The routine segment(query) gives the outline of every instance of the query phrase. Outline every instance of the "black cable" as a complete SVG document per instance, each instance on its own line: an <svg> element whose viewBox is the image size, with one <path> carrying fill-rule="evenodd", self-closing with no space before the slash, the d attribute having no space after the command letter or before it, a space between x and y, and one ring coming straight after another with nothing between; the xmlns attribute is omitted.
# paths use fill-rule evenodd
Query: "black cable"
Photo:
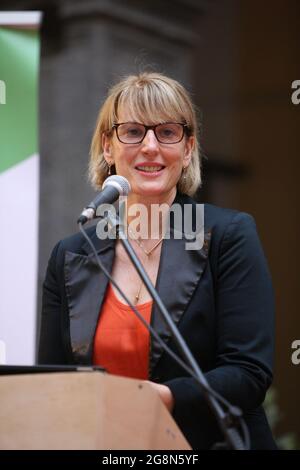
<svg viewBox="0 0 300 470"><path fill-rule="evenodd" d="M238 408L233 406L222 396L208 385L200 380L200 379L190 367L186 365L184 361L168 347L151 325L146 322L146 321L127 297L103 265L91 240L84 229L82 224L79 220L78 225L80 231L89 244L94 254L100 269L116 288L122 297L128 304L134 313L155 338L166 352L193 378L204 392L212 396L227 409L230 415L235 417L235 419L239 420L245 439L245 445L242 441L235 429L227 429L231 434L237 443L237 448L244 450L248 450L250 447L250 443L249 432ZM131 246L129 242L127 243Z"/></svg>

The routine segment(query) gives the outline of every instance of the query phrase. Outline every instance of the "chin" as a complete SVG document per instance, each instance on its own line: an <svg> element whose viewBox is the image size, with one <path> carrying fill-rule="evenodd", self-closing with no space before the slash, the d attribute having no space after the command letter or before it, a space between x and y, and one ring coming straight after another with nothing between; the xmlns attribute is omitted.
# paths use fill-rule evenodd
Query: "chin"
<svg viewBox="0 0 300 470"><path fill-rule="evenodd" d="M161 195L166 192L166 188L161 186L156 186L158 187L151 187L153 188L148 187L140 188L136 193L140 195L141 196L157 196Z"/></svg>

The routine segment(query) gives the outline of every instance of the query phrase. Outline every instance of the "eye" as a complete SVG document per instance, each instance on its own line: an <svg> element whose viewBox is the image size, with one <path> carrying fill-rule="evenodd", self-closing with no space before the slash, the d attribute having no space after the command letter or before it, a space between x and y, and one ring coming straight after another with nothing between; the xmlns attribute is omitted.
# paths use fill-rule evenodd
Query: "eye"
<svg viewBox="0 0 300 470"><path fill-rule="evenodd" d="M131 137L142 137L144 132L144 128L142 126L129 123L128 124L124 124L120 126L119 127L119 133L124 136Z"/></svg>
<svg viewBox="0 0 300 470"><path fill-rule="evenodd" d="M169 136L174 135L175 131L174 128L170 127L165 127L165 126L161 128L160 127L159 132L160 134L165 136Z"/></svg>
<svg viewBox="0 0 300 470"><path fill-rule="evenodd" d="M160 138L167 139L172 139L174 140L180 137L182 131L181 126L175 123L167 123L161 125L157 127L157 131Z"/></svg>
<svg viewBox="0 0 300 470"><path fill-rule="evenodd" d="M133 127L135 126L128 128L127 130L127 134L133 136L138 136L142 134L143 132L141 128L137 127Z"/></svg>

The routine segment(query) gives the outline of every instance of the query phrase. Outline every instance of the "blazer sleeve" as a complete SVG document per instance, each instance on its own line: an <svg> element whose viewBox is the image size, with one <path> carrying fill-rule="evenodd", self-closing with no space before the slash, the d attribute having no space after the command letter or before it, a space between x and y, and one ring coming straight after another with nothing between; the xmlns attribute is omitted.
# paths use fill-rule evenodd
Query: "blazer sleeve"
<svg viewBox="0 0 300 470"><path fill-rule="evenodd" d="M254 220L251 216L245 213L237 213L225 229L218 253L215 292L216 318L216 331L217 341L215 367L204 374L210 386L233 404L239 407L245 412L256 409L264 400L265 394L272 381L274 304L272 284L265 257L258 237ZM186 377L173 379L165 383L171 390L175 399L174 417L179 425L190 421L191 426L196 422L200 423L212 418L212 414L208 412L208 407L203 395L194 379Z"/></svg>
<svg viewBox="0 0 300 470"><path fill-rule="evenodd" d="M59 251L60 242L54 248L50 257L43 286L42 306L40 332L38 350L38 364L64 364L68 363L63 345L62 330L62 305L60 284L58 280L58 266Z"/></svg>

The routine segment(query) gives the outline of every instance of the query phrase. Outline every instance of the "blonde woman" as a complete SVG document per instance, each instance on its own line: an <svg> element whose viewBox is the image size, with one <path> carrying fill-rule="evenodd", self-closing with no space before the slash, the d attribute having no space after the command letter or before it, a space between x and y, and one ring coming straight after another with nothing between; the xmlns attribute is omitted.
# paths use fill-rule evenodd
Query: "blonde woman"
<svg viewBox="0 0 300 470"><path fill-rule="evenodd" d="M184 229L181 237L165 237L163 225L151 217L151 208L156 204L169 208L177 205L184 212L188 206L192 225L197 211L193 196L201 183L200 159L197 132L198 127L194 107L186 90L177 81L157 73L144 73L125 78L111 89L99 113L91 146L90 177L95 188L100 189L107 176L117 174L127 178L132 188L127 201L128 224L131 222L130 209L141 203L147 212L148 236L138 239L128 232L130 242L211 386L233 404L242 408L249 428L252 449L270 449L275 447L262 406L266 391L272 380L273 336L273 295L270 277L253 218L248 214L204 204L204 244L199 249L187 250ZM58 243L52 253L45 278L39 354L39 362L51 364L100 364L113 374L150 381L177 422L194 449L208 449L222 437L214 418L195 381L170 358L133 313L120 295L96 267L90 248L80 233ZM104 264L131 301L171 348L177 351L169 331L127 256L119 240L98 238L92 226L88 231Z"/></svg>

